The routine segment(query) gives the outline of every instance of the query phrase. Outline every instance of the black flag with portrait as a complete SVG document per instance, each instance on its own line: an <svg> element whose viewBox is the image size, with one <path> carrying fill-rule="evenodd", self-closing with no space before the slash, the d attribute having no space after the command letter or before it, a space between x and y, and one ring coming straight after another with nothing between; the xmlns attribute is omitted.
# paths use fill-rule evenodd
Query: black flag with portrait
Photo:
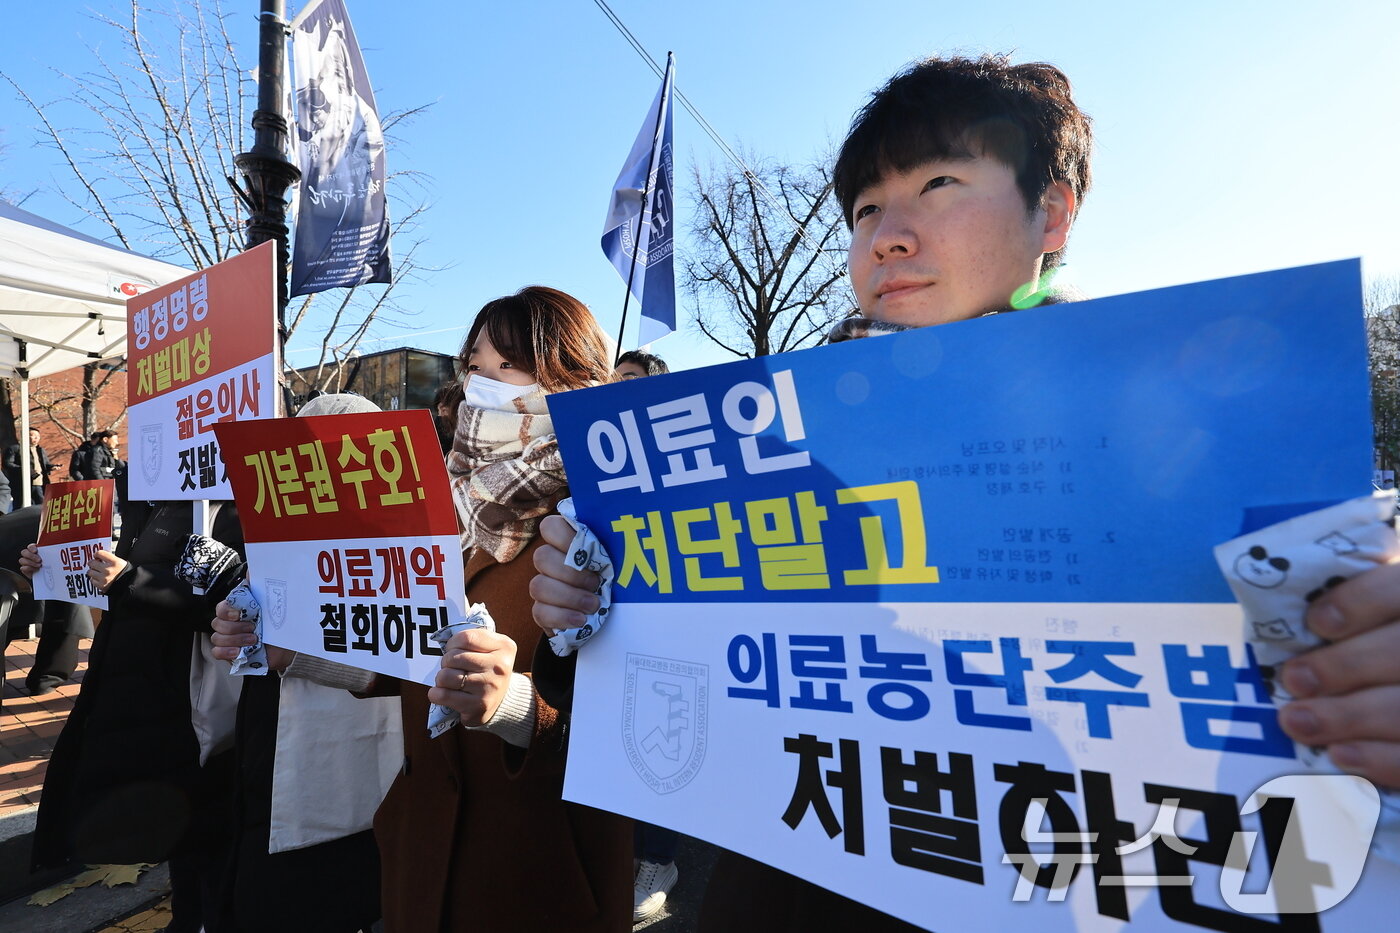
<svg viewBox="0 0 1400 933"><path fill-rule="evenodd" d="M292 24L298 158L301 173L289 289L292 297L336 288L391 281L390 232L385 195L385 146L371 85L343 0L318 0L305 9Z"/></svg>

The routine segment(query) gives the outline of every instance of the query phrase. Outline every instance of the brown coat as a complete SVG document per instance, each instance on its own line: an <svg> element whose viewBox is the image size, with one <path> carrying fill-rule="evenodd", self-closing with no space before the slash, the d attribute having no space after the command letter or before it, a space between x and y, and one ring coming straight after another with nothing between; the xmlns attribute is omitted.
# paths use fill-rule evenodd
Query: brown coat
<svg viewBox="0 0 1400 933"><path fill-rule="evenodd" d="M373 824L382 862L382 896L386 933L625 933L632 928L632 821L561 800L569 713L537 698L534 736L529 749L518 749L489 734L457 728L431 741L425 727L429 707L425 686L401 681L405 753L404 767L377 813ZM486 604L500 632L517 641L516 670L527 674L541 633L532 620L528 587L537 540L514 560L504 566L478 550L467 563L467 599Z"/></svg>

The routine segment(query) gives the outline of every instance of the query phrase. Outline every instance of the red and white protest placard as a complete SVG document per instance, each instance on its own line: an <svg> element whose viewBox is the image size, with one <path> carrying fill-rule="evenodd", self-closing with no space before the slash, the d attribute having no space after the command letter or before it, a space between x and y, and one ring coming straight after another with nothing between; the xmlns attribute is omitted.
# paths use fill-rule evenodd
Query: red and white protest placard
<svg viewBox="0 0 1400 933"><path fill-rule="evenodd" d="M275 324L275 248L269 242L163 287L145 293L128 301L128 408L130 458L129 491L131 499L170 500L229 499L231 494L212 428L217 423L270 418L275 414L277 351Z"/></svg>
<svg viewBox="0 0 1400 933"><path fill-rule="evenodd" d="M112 548L114 485L112 480L53 482L46 488L37 546L43 567L32 581L35 599L51 599L81 604L105 610L109 607L107 597L99 594L86 573L88 561L95 552Z"/></svg>
<svg viewBox="0 0 1400 933"><path fill-rule="evenodd" d="M423 409L221 424L215 430L225 456L245 539L250 585L262 609L262 635L264 642L389 675L428 684L438 669L442 650L428 636L444 624L465 619L463 566L452 494L430 415Z"/></svg>

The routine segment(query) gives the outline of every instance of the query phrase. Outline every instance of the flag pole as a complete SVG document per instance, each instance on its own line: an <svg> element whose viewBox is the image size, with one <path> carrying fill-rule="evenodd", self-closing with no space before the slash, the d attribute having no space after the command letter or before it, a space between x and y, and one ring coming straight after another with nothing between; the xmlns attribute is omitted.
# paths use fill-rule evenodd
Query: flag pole
<svg viewBox="0 0 1400 933"><path fill-rule="evenodd" d="M663 89L660 99L647 171L642 189L637 233L630 262L616 352L615 368L625 350L625 326L637 262L637 257L641 244L641 238L647 202L652 178L655 171L663 116L669 104L670 89L673 75L673 52L668 51L668 60L663 82Z"/></svg>

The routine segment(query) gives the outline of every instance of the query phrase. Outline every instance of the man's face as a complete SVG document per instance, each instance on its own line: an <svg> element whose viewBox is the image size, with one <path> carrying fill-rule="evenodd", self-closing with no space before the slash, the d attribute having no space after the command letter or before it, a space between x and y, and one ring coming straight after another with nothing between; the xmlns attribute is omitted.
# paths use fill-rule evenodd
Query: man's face
<svg viewBox="0 0 1400 933"><path fill-rule="evenodd" d="M646 377L649 374L640 365L629 361L618 366L615 370L615 375L623 380L627 380Z"/></svg>
<svg viewBox="0 0 1400 933"><path fill-rule="evenodd" d="M38 444L40 439L40 432L32 428L29 433L29 440L31 446Z"/></svg>
<svg viewBox="0 0 1400 933"><path fill-rule="evenodd" d="M111 435L104 438L103 441L109 449L115 452L118 447L119 441L118 437L114 435Z"/></svg>
<svg viewBox="0 0 1400 933"><path fill-rule="evenodd" d="M1042 254L1059 249L1067 238L1073 205L1067 185L1052 185L1040 207L1029 213L1011 168L988 156L932 161L904 173L889 173L858 195L853 204L853 228L849 259L850 278L863 313L879 321L910 326L924 326L968 319L1007 306L1015 289L1039 276Z"/></svg>

